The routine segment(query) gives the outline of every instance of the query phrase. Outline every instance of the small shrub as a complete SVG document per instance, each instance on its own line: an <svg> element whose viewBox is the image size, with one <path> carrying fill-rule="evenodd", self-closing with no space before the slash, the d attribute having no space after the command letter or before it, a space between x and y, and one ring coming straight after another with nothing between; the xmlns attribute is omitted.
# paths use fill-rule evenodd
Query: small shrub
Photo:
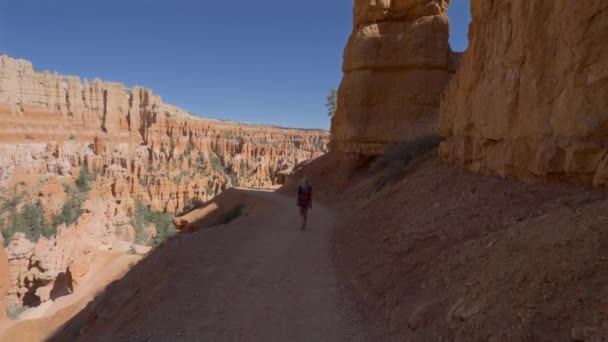
<svg viewBox="0 0 608 342"><path fill-rule="evenodd" d="M173 222L172 216L167 213L157 212L151 212L149 218L150 222L154 223L156 230L156 235L153 240L153 246L157 246L169 238L176 234L176 228Z"/></svg>
<svg viewBox="0 0 608 342"><path fill-rule="evenodd" d="M139 184L143 187L147 187L147 180L144 176L144 178L139 178L138 180Z"/></svg>
<svg viewBox="0 0 608 342"><path fill-rule="evenodd" d="M135 239L136 243L154 246L158 246L162 242L176 233L176 229L171 214L160 212L152 212L143 202L138 200L135 205L134 224L136 235ZM156 235L152 240L145 230L151 223L155 225Z"/></svg>
<svg viewBox="0 0 608 342"><path fill-rule="evenodd" d="M6 309L6 314L11 320L15 320L25 311L30 308L28 306L20 305L14 305Z"/></svg>
<svg viewBox="0 0 608 342"><path fill-rule="evenodd" d="M74 141L76 140L76 136L74 134L70 134L68 137L69 140Z"/></svg>
<svg viewBox="0 0 608 342"><path fill-rule="evenodd" d="M29 140L33 140L34 139L31 135L27 134L25 135L25 139Z"/></svg>
<svg viewBox="0 0 608 342"><path fill-rule="evenodd" d="M437 148L442 140L442 138L437 136L426 136L411 141L400 144L390 146L386 148L382 156L378 157L370 166L370 171L374 173L381 172L380 176L375 185L376 191L381 190L385 185L399 180L403 178L407 172L407 168L413 160Z"/></svg>
<svg viewBox="0 0 608 342"><path fill-rule="evenodd" d="M196 198L189 198L191 199L187 200L185 204L183 209L179 215L180 216L184 215L202 206L205 203L201 200Z"/></svg>
<svg viewBox="0 0 608 342"><path fill-rule="evenodd" d="M86 199L88 193L80 193L73 187L65 184L64 188L67 197L65 202L60 213L53 218L53 225L55 228L62 224L70 225L76 222L81 215L81 209L82 205Z"/></svg>
<svg viewBox="0 0 608 342"><path fill-rule="evenodd" d="M17 210L16 206L9 209L10 211L9 220L7 229L2 229L2 233L5 247L9 242L13 235L18 232L24 233L27 239L36 243L41 236L50 237L56 233L55 227L47 227L44 211L44 207L41 201L38 201L33 204L25 204L21 210Z"/></svg>
<svg viewBox="0 0 608 342"><path fill-rule="evenodd" d="M94 181L96 177L96 173L89 173L87 168L83 165L80 170L80 173L78 178L76 181L76 185L79 191L83 192L87 192L91 190L90 183Z"/></svg>
<svg viewBox="0 0 608 342"><path fill-rule="evenodd" d="M218 156L214 155L213 154L210 158L210 165L213 170L219 173L223 173L224 172L224 168L222 167L221 162Z"/></svg>
<svg viewBox="0 0 608 342"><path fill-rule="evenodd" d="M328 116L332 118L335 114L337 110L337 97L338 93L336 89L330 89L329 94L326 99L325 108L326 106Z"/></svg>

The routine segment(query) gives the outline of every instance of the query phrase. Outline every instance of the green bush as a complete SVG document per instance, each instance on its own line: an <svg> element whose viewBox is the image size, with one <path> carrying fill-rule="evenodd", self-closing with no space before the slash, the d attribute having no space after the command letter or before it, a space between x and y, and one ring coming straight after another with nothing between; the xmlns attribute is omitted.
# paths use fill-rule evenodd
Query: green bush
<svg viewBox="0 0 608 342"><path fill-rule="evenodd" d="M94 181L96 177L96 173L89 173L87 168L83 165L80 170L80 173L78 178L76 181L76 185L79 191L83 192L87 192L91 190L91 188L90 183Z"/></svg>
<svg viewBox="0 0 608 342"><path fill-rule="evenodd" d="M143 187L147 187L147 179L145 178L139 178L138 180L139 184Z"/></svg>
<svg viewBox="0 0 608 342"><path fill-rule="evenodd" d="M76 140L76 136L74 134L70 134L68 137L68 139L73 141Z"/></svg>
<svg viewBox="0 0 608 342"><path fill-rule="evenodd" d="M25 311L30 308L28 306L18 305L14 305L5 309L6 314L11 320L15 320Z"/></svg>
<svg viewBox="0 0 608 342"><path fill-rule="evenodd" d="M158 245L176 233L176 229L171 215L167 213L151 211L148 206L143 203L142 201L138 200L135 205L135 210L133 224L136 233L135 242L141 244L153 246L157 246ZM145 230L150 224L154 224L157 232L156 236L152 240Z"/></svg>
<svg viewBox="0 0 608 342"><path fill-rule="evenodd" d="M337 110L337 97L338 93L336 89L330 89L329 94L326 99L325 108L326 106L327 112L329 117L333 117L335 114Z"/></svg>
<svg viewBox="0 0 608 342"><path fill-rule="evenodd" d="M218 156L214 155L211 155L210 158L210 165L213 170L219 173L224 173L224 169Z"/></svg>
<svg viewBox="0 0 608 342"><path fill-rule="evenodd" d="M373 162L370 166L370 171L373 173L380 172L380 176L375 185L377 191L381 190L387 184L400 180L405 176L408 167L413 160L437 148L442 140L442 138L437 136L425 136L411 141L400 144L389 146L385 148L384 153Z"/></svg>
<svg viewBox="0 0 608 342"><path fill-rule="evenodd" d="M53 218L53 225L55 228L64 223L68 225L75 223L81 215L81 208L87 196L86 192L82 193L78 192L74 187L67 185L64 186L67 198L65 202L60 213Z"/></svg>
<svg viewBox="0 0 608 342"><path fill-rule="evenodd" d="M5 247L9 242L13 235L18 232L24 233L27 239L36 243L41 236L50 237L56 233L55 227L51 226L47 226L44 211L44 206L40 200L32 204L25 204L20 211L15 207L11 208L9 217L8 228L2 230Z"/></svg>

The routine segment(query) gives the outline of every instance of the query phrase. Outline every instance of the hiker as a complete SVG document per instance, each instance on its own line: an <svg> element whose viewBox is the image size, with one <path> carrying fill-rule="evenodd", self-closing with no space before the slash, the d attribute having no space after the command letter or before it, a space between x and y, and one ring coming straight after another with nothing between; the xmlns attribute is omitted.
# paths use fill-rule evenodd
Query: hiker
<svg viewBox="0 0 608 342"><path fill-rule="evenodd" d="M308 182L307 178L305 176L298 188L297 206L299 207L300 213L302 220L301 230L304 230L306 227L308 210L312 208L312 188Z"/></svg>

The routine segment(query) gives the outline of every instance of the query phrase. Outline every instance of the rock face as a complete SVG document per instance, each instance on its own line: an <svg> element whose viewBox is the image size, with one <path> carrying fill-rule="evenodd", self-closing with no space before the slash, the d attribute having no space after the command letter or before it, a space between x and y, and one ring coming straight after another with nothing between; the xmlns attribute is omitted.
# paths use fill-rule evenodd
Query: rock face
<svg viewBox="0 0 608 342"><path fill-rule="evenodd" d="M344 76L338 92L337 112L332 120L331 137L331 150L369 154L379 154L384 146L435 133L439 109L440 95L454 71L459 55L452 52L449 46L449 21L446 15L449 0L356 0L354 7L354 29L345 49L343 68Z"/></svg>
<svg viewBox="0 0 608 342"><path fill-rule="evenodd" d="M601 0L569 1L563 0L515 1L511 0L473 0L472 5L472 22L469 33L470 43L456 75L450 83L441 104L440 133L448 139L441 145L440 154L445 160L459 163L476 172L523 178L553 178L571 180L603 187L608 186L608 43L608 2Z"/></svg>
<svg viewBox="0 0 608 342"><path fill-rule="evenodd" d="M40 203L43 207L47 225L60 215L70 215L61 211L72 197L82 173L89 174L90 189L85 191L86 195L74 210L81 215L75 223L60 225L54 236L33 241L18 233L8 237L9 244L7 248L11 284L7 301L10 306L26 305L33 306L72 291L87 273L89 261L99 251L144 253L133 229L137 205L142 203L151 210L179 214L231 187L266 187L282 182L293 166L322 154L327 151L328 133L320 130L297 130L258 125L250 125L200 118L174 106L166 104L148 89L137 87L130 89L121 84L96 80L92 82L34 70L30 62L0 55L0 227L5 233L12 227L11 216L26 204ZM153 238L157 233L154 224L145 228L147 236ZM0 290L4 290L2 273L3 267L0 271Z"/></svg>
<svg viewBox="0 0 608 342"><path fill-rule="evenodd" d="M52 299L71 293L77 287L82 285L81 280L88 272L91 260L97 252L102 251L127 252L134 241L133 227L129 223L123 208L114 201L108 201L101 198L87 200L83 206L84 212L77 222L69 226L60 225L56 235L50 238L42 237L35 243L28 240L22 232L14 234L7 248L10 274L10 288L8 292L7 301L7 306L24 305L33 307ZM126 251L119 250L116 246L122 243L126 245Z"/></svg>

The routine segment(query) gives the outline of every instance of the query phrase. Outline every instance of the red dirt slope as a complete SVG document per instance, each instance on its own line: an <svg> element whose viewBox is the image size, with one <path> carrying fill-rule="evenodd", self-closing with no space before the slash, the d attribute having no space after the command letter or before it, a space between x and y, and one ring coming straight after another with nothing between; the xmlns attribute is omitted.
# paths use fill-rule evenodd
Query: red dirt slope
<svg viewBox="0 0 608 342"><path fill-rule="evenodd" d="M319 197L343 211L337 231L338 262L361 296L382 311L390 326L391 337L400 340L428 341L433 340L547 341L582 340L608 336L608 202L606 194L566 185L546 184L529 184L489 177L480 177L443 164L428 156L411 167L403 179L376 192L373 181L382 175L368 172L368 159L331 153L306 166L295 178L308 174ZM283 191L291 191L292 183ZM336 174L340 178L334 186Z"/></svg>

